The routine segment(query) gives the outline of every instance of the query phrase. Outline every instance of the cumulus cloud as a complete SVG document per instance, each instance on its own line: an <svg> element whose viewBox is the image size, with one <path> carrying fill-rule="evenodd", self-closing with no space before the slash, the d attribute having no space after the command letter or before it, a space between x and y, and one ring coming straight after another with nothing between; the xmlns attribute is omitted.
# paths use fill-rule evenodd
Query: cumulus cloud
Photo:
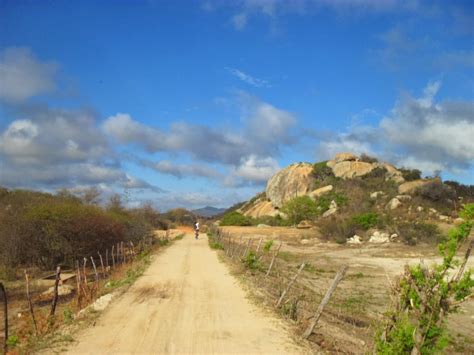
<svg viewBox="0 0 474 355"><path fill-rule="evenodd" d="M95 117L87 111L67 111L40 107L32 116L12 121L0 135L0 153L16 164L42 165L69 162L81 162L99 159L110 152L106 139L96 127Z"/></svg>
<svg viewBox="0 0 474 355"><path fill-rule="evenodd" d="M400 165L424 169L425 173L432 173L436 170L455 172L471 168L474 160L474 103L463 101L455 101L435 102L435 96L440 88L441 82L431 82L425 88L422 96L417 99L407 94L397 102L389 115L383 118L378 127L360 127L348 133L338 135L333 139L322 142L319 148L322 155L331 155L337 151L346 150L378 154Z"/></svg>
<svg viewBox="0 0 474 355"><path fill-rule="evenodd" d="M94 114L86 110L68 110L52 109L46 106L20 108L16 114L22 116L10 122L0 134L0 185L11 187L44 188L52 189L68 187L95 185L104 183L115 186L141 189L148 188L158 192L157 188L150 185L145 182L129 176L122 170L113 150L109 145L106 137L99 128Z"/></svg>
<svg viewBox="0 0 474 355"><path fill-rule="evenodd" d="M294 115L243 93L240 100L244 116L243 120L244 124L242 129L224 130L214 127L178 122L173 124L167 132L138 122L129 115L121 113L110 117L103 124L104 131L120 143L140 146L150 153L161 152L185 153L198 160L215 163L239 165L242 158L247 157L253 154L260 156L272 156L278 153L281 146L292 142L291 130L297 121ZM165 169L166 165L160 168Z"/></svg>
<svg viewBox="0 0 474 355"><path fill-rule="evenodd" d="M254 77L238 69L232 68L227 68L228 71L233 75L242 81L252 86L257 87L270 87L269 83L265 80Z"/></svg>
<svg viewBox="0 0 474 355"><path fill-rule="evenodd" d="M248 183L257 184L263 184L280 169L278 162L274 158L268 157L264 157L262 158L255 155L250 155L250 156L242 158L241 163L236 167L232 169L225 182L228 185L236 185Z"/></svg>
<svg viewBox="0 0 474 355"><path fill-rule="evenodd" d="M161 160L156 162L145 160L139 160L140 164L144 166L148 167L160 173L167 174L174 176L178 178L192 177L196 176L208 178L213 179L219 179L223 178L223 174L219 172L211 167L205 164L177 164L167 160Z"/></svg>
<svg viewBox="0 0 474 355"><path fill-rule="evenodd" d="M50 92L55 89L55 77L58 67L54 62L42 62L37 59L29 48L21 47L9 47L0 53L0 99L9 102L20 102L34 96Z"/></svg>

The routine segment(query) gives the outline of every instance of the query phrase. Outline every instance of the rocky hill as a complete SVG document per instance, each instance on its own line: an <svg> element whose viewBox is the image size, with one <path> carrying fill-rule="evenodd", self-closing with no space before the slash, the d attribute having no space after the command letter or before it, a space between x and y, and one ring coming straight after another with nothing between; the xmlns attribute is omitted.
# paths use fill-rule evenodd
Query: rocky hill
<svg viewBox="0 0 474 355"><path fill-rule="evenodd" d="M440 178L421 178L421 171L399 168L392 165L364 155L360 156L350 153L339 153L331 160L314 164L306 163L295 163L281 170L268 180L266 190L243 205L238 211L249 219L269 224L277 224L288 219L286 205L297 197L311 199L316 210L302 225L309 227L313 224L329 237L333 237L343 242L352 240L355 235L360 240L371 238L387 240L391 236L396 239L401 232L407 240L421 234L439 234L438 230L434 233L429 223L435 224L438 229L439 224L459 223L457 212L461 204L474 201L473 187L451 182L442 182ZM313 208L308 201L308 208ZM410 223L415 227L408 227Z"/></svg>

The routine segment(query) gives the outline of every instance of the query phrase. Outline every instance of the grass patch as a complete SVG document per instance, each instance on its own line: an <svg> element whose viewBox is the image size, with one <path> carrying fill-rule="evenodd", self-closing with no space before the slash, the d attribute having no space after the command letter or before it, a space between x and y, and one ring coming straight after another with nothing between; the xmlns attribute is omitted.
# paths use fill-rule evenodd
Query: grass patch
<svg viewBox="0 0 474 355"><path fill-rule="evenodd" d="M182 240L184 238L185 234L186 233L181 233L175 237L174 240Z"/></svg>
<svg viewBox="0 0 474 355"><path fill-rule="evenodd" d="M298 259L298 257L296 254L286 251L281 251L280 253L279 251L278 258L279 258L288 262L294 261Z"/></svg>

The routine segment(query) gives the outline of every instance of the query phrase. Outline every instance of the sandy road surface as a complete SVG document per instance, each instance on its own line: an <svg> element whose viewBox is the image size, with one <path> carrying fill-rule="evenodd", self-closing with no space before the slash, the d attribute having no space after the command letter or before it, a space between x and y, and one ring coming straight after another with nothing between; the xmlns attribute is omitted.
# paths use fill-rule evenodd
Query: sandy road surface
<svg viewBox="0 0 474 355"><path fill-rule="evenodd" d="M307 352L293 342L282 322L268 315L250 303L234 277L230 275L226 266L218 261L216 253L208 248L206 236L197 241L189 234L184 239L175 243L161 254L156 257L144 275L123 295L111 304L94 327L84 330L75 337L78 342L68 351L72 354L163 353L197 353L201 354L222 353L261 354L304 353Z"/></svg>

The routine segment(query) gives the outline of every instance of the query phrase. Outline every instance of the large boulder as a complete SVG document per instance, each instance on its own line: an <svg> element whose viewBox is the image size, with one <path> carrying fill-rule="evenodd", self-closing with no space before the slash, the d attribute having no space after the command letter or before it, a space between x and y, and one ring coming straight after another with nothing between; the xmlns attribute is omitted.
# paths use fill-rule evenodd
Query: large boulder
<svg viewBox="0 0 474 355"><path fill-rule="evenodd" d="M345 153L340 153L336 154L334 160L336 163L344 161L354 161L358 160L358 157L352 153L344 152Z"/></svg>
<svg viewBox="0 0 474 355"><path fill-rule="evenodd" d="M333 173L337 177L345 179L350 179L366 175L376 168L378 166L375 164L357 161L343 161L341 162L337 162L332 168Z"/></svg>
<svg viewBox="0 0 474 355"><path fill-rule="evenodd" d="M243 213L244 215L249 217L258 218L264 216L275 216L279 214L279 211L273 207L272 202L271 202L267 200L258 200L252 205L247 207Z"/></svg>
<svg viewBox="0 0 474 355"><path fill-rule="evenodd" d="M306 163L300 163L296 164L293 164L284 169L283 169L278 172L268 181L266 189L266 196L271 202L273 207L280 208L288 201L295 197L306 195L310 192L315 179L311 173L313 168L312 164Z"/></svg>
<svg viewBox="0 0 474 355"><path fill-rule="evenodd" d="M333 185L329 185L316 189L309 193L309 195L312 199L316 199L324 194L325 194L333 190Z"/></svg>
<svg viewBox="0 0 474 355"><path fill-rule="evenodd" d="M405 182L405 180L402 175L402 172L397 169L392 165L387 163L382 163L382 167L386 169L387 173L386 174L386 179L389 180L395 181L395 182L400 184Z"/></svg>
<svg viewBox="0 0 474 355"><path fill-rule="evenodd" d="M428 185L434 182L439 183L441 183L441 181L438 177L433 179L419 179L407 182L404 183L399 186L398 189L399 194L409 194L413 193L419 188L423 186Z"/></svg>

